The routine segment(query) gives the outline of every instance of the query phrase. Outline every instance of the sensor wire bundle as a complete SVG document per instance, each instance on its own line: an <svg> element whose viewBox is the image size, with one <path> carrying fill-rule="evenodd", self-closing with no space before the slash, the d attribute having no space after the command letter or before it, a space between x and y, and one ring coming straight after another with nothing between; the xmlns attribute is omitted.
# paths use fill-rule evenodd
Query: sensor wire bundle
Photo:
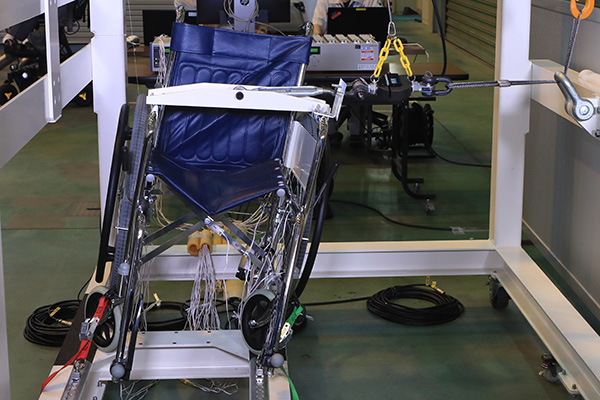
<svg viewBox="0 0 600 400"><path fill-rule="evenodd" d="M215 270L210 253L209 246L202 246L198 254L198 266L191 295L187 319L190 329L195 330L216 330L220 329L220 323L216 306L216 287Z"/></svg>

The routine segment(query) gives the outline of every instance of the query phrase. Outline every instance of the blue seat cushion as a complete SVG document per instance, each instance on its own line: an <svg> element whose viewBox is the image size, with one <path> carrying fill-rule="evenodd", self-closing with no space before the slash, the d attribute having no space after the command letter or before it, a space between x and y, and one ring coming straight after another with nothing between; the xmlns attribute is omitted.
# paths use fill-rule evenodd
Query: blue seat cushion
<svg viewBox="0 0 600 400"><path fill-rule="evenodd" d="M279 166L291 117L291 113L247 110L227 110L212 108L166 107L160 126L158 141L150 157L150 171L161 178L186 200L210 215L222 212L282 187ZM261 35L176 23L174 24L170 48L175 58L171 72L169 86L206 82L266 86L294 86L298 84L303 64L309 63L311 38Z"/></svg>
<svg viewBox="0 0 600 400"><path fill-rule="evenodd" d="M268 86L297 86L302 64L307 63L309 58L311 39L303 37L288 37L252 34L192 25L176 23L173 28L171 47L175 57L169 86L204 82ZM214 109L198 109L183 107L167 107L162 120L157 147L164 156L177 163L189 163L208 168L244 167L281 157L285 141L285 137L290 118L288 113L284 113Z"/></svg>
<svg viewBox="0 0 600 400"><path fill-rule="evenodd" d="M279 160L272 160L247 168L228 170L215 170L193 169L173 162L159 155L154 155L152 163L148 171L163 180L176 192L184 198L188 203L210 215L215 215L281 188L286 189L282 178Z"/></svg>

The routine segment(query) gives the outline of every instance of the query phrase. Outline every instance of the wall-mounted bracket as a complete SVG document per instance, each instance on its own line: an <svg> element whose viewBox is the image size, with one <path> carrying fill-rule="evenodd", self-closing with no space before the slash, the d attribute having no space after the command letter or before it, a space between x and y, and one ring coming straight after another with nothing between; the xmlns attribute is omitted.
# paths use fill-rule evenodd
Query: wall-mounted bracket
<svg viewBox="0 0 600 400"><path fill-rule="evenodd" d="M577 71L569 70L566 74L562 74L564 67L557 63L547 60L533 60L532 65L532 80L557 80L557 85L546 84L540 85L533 85L531 96L537 102L564 118L581 127L595 137L600 137L600 116L599 112L600 93L596 93L587 87L580 79ZM586 111L585 115L580 114L581 109Z"/></svg>

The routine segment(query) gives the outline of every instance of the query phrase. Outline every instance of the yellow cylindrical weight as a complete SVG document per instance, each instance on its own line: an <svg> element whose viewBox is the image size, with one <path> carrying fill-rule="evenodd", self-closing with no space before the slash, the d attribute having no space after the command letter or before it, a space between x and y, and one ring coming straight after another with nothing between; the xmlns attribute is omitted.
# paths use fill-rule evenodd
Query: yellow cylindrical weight
<svg viewBox="0 0 600 400"><path fill-rule="evenodd" d="M213 243L211 231L207 230L203 230L201 233L197 231L192 234L188 238L187 250L189 254L196 256L199 254L200 249L204 246L208 246L209 252L212 252L212 247Z"/></svg>
<svg viewBox="0 0 600 400"><path fill-rule="evenodd" d="M238 297L238 298L242 298L244 289L244 283L242 280L236 279L228 279L230 280L225 280L225 287L226 291L225 291L227 298Z"/></svg>

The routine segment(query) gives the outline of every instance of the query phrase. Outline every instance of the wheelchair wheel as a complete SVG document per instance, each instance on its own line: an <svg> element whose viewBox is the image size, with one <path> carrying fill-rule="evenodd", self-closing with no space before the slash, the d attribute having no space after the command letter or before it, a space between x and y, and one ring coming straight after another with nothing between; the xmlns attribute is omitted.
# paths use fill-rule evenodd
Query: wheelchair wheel
<svg viewBox="0 0 600 400"><path fill-rule="evenodd" d="M125 143L131 139L131 129L128 125L129 115L129 105L126 103L121 106L118 122L117 130L113 152L105 205L105 212L103 217L98 259L95 279L97 283L103 283L106 263L113 260L114 254L114 247L109 246L113 232L113 228L118 223L115 218L118 214L119 196L119 189L123 184L124 175L123 162L123 158L127 158L128 150Z"/></svg>
<svg viewBox="0 0 600 400"><path fill-rule="evenodd" d="M106 353L112 352L117 349L118 339L120 335L121 313L121 306L108 305L102 318L96 329L93 339L94 344L102 351ZM90 318L94 315L101 297L105 295L108 290L105 286L98 286L91 291L86 298L85 307L85 317Z"/></svg>
<svg viewBox="0 0 600 400"><path fill-rule="evenodd" d="M308 268L305 264L306 248L311 228L312 212L316 195L314 188L316 178L314 176L305 189L294 176L290 175L287 182L288 194L284 200L274 195L270 197L271 204L267 207L271 210L266 235L267 262L268 270L259 275L259 281L264 282L262 289L273 293L273 298L266 299L259 289L258 299L253 299L252 293L246 305L246 320L241 320L242 328L246 330L245 338L252 352L261 351L257 359L260 364L266 367L273 367L270 360L286 346L290 336L281 333L290 310L290 303L300 277L303 273L303 268ZM298 119L313 137L319 138L319 130L314 120L309 116L301 115ZM248 324L252 325L261 312L259 328L243 325ZM268 327L261 325L266 318L267 311L269 311ZM252 338L247 338L248 332L253 333Z"/></svg>
<svg viewBox="0 0 600 400"><path fill-rule="evenodd" d="M254 292L247 298L243 306L240 321L241 328L243 337L246 344L252 353L259 354L262 349L266 339L270 323L273 301L275 294L268 290L262 289Z"/></svg>
<svg viewBox="0 0 600 400"><path fill-rule="evenodd" d="M131 137L129 145L123 153L124 158L122 162L122 168L125 173L121 190L121 197L119 206L118 221L118 229L116 234L113 265L110 282L111 287L116 288L119 274L117 272L119 267L126 260L127 229L130 225L133 207L135 200L136 185L139 178L140 169L142 162L146 128L147 112L146 99L145 95L139 95L137 100Z"/></svg>
<svg viewBox="0 0 600 400"><path fill-rule="evenodd" d="M140 286L143 282L139 278L142 266L143 238L146 234L147 218L148 210L142 205L141 195L137 197L131 208L132 212L128 232L124 245L126 251L123 264L118 269L118 274L122 276L119 284L127 289L121 295L123 302L122 316L116 356L111 366L111 373L115 379L128 379L131 369L137 336L140 328L143 311L143 291ZM138 183L139 187L143 183Z"/></svg>
<svg viewBox="0 0 600 400"><path fill-rule="evenodd" d="M144 199L145 194L142 189L145 185L144 173L147 157L145 153L147 108L144 95L140 95L137 101L131 138L127 153L123 161L124 178L121 190L122 194L119 205L118 226L115 242L114 259L111 274L111 286L123 301L122 317L115 359L110 370L115 379L127 379L131 368L137 335L139 329L143 306L143 293L138 286L140 269L142 265L143 238L146 233L146 228L150 212L150 206Z"/></svg>
<svg viewBox="0 0 600 400"><path fill-rule="evenodd" d="M143 309L143 295L136 295L131 301L126 302L124 312L131 316L128 320L123 319L122 324L126 326L129 336L125 332L119 337L119 341L117 349L117 355L111 364L110 368L110 372L114 379L122 380L128 380L132 367L136 341L137 341L137 335L140 329ZM123 348L126 351L122 352ZM126 311L129 306L130 309Z"/></svg>
<svg viewBox="0 0 600 400"><path fill-rule="evenodd" d="M294 290L298 279L302 274L302 271L307 267L305 264L306 249L308 244L308 240L311 235L311 230L313 218L313 206L314 200L319 193L314 193L311 200L310 205L303 232L303 238L308 239L301 241L297 259L296 260L295 267L296 271L294 275L295 279L293 284ZM309 114L300 114L297 119L302 125L311 135L311 136L317 140L319 135L317 123ZM323 143L325 147L323 152L323 156L327 155L329 158L329 148L327 144L327 139ZM319 172L319 168L318 167L315 173L315 178ZM317 183L316 192L320 189ZM308 269L312 269L312 265L310 265Z"/></svg>
<svg viewBox="0 0 600 400"><path fill-rule="evenodd" d="M11 84L7 83L3 83L5 84L0 85L0 106L3 105L13 98L18 94L18 91L16 87Z"/></svg>

